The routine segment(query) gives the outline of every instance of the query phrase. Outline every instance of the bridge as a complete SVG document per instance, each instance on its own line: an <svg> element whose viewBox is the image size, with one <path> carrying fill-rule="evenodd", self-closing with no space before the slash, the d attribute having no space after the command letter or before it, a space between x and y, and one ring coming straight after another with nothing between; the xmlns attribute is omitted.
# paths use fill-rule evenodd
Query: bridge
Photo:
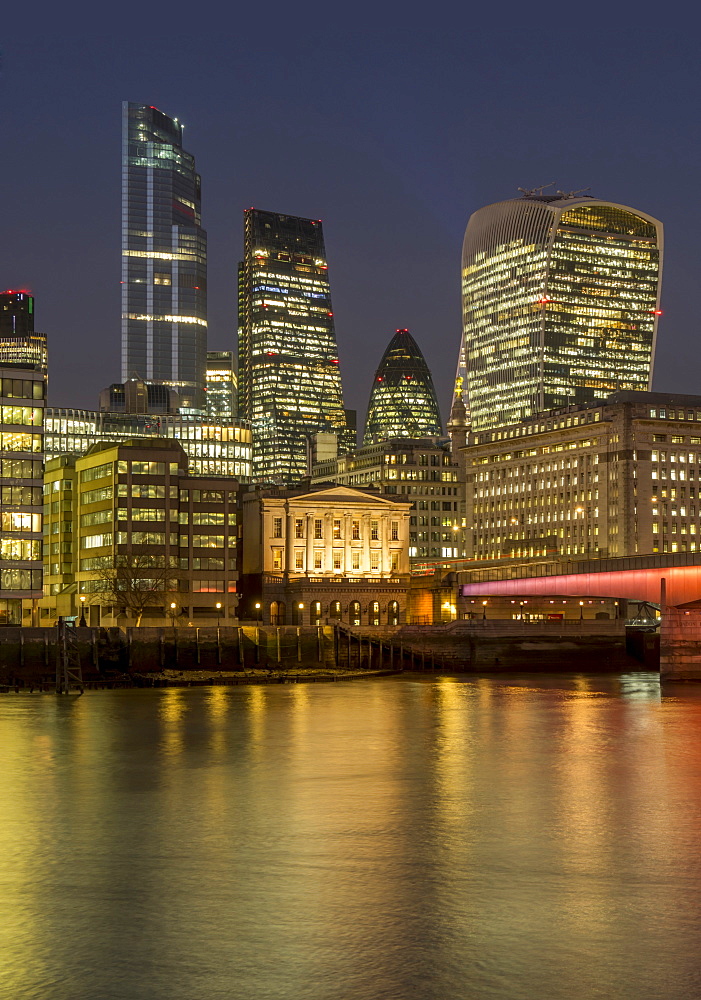
<svg viewBox="0 0 701 1000"><path fill-rule="evenodd" d="M581 561L543 560L516 564L503 562L481 566L477 563L464 564L456 573L462 596L540 596L605 597L677 606L701 599L701 553L661 553L628 557ZM661 600L662 580L666 582L666 597Z"/></svg>
<svg viewBox="0 0 701 1000"><path fill-rule="evenodd" d="M661 553L638 556L568 562L545 560L514 564L503 563L479 566L473 562L456 573L462 597L549 595L624 599L661 605L662 619L660 634L660 674L665 679L701 680L701 553ZM693 602L699 602L699 608L683 608Z"/></svg>

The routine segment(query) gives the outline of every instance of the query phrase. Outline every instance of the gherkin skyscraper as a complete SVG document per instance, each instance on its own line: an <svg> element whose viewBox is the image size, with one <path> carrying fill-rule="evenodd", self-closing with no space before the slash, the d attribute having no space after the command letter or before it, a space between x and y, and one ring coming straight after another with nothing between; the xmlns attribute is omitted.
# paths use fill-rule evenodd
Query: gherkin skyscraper
<svg viewBox="0 0 701 1000"><path fill-rule="evenodd" d="M396 437L411 437L440 436L442 432L440 413L431 374L421 351L416 342L407 329L398 329L384 353L375 375L369 403L363 444L370 444Z"/></svg>

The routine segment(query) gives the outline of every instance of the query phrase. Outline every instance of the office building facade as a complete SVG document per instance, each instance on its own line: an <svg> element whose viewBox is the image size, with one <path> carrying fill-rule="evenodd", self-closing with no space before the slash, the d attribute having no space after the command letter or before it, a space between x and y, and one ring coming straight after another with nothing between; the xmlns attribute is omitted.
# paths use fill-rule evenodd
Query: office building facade
<svg viewBox="0 0 701 1000"><path fill-rule="evenodd" d="M31 368L0 363L0 624L22 624L22 601L38 600L42 595L43 432L43 413L46 389L46 378L40 366Z"/></svg>
<svg viewBox="0 0 701 1000"><path fill-rule="evenodd" d="M310 436L321 430L337 431L342 449L349 446L322 226L320 221L249 209L245 213L244 259L239 269L239 415L251 423L254 447L254 477L259 482L291 483L308 474Z"/></svg>
<svg viewBox="0 0 701 1000"><path fill-rule="evenodd" d="M0 365L19 366L46 374L48 369L47 335L34 331L34 296L27 290L7 290L0 293Z"/></svg>
<svg viewBox="0 0 701 1000"><path fill-rule="evenodd" d="M646 390L650 388L660 304L663 239L661 223L650 216L626 206L575 195L526 192L523 197L487 206L473 214L467 226L462 253L463 332L455 391L462 395L475 431L518 421L544 410L601 399L618 390Z"/></svg>
<svg viewBox="0 0 701 1000"><path fill-rule="evenodd" d="M237 374L233 351L207 351L206 385L206 406L207 418L214 423L233 423L237 417Z"/></svg>
<svg viewBox="0 0 701 1000"><path fill-rule="evenodd" d="M650 554L701 551L701 396L640 392L618 392L601 402L542 413L524 422L470 434L464 451L468 483L466 555L473 560L594 559Z"/></svg>
<svg viewBox="0 0 701 1000"><path fill-rule="evenodd" d="M398 329L384 353L374 378L369 404L363 442L364 446L388 439L400 437L417 438L428 436L440 436L442 432L440 413L431 374L423 355L416 342L407 329Z"/></svg>
<svg viewBox="0 0 701 1000"><path fill-rule="evenodd" d="M116 568L132 565L136 571L134 585L144 585L139 575L152 582L153 600L144 607L143 624L186 624L190 621L228 622L236 614L238 570L238 480L188 475L186 454L176 441L145 439L112 444L98 444L82 457L61 456L46 463L46 505L45 596L42 602L42 624L51 624L57 614L80 614L80 598L84 596L86 617L90 624L136 624L133 605L126 611L105 584ZM133 581L124 578L125 589Z"/></svg>
<svg viewBox="0 0 701 1000"><path fill-rule="evenodd" d="M143 414L48 407L45 412L45 447L47 459L65 455L83 456L94 444L149 438L178 441L187 454L188 469L191 474L235 478L242 482L251 481L252 448L250 427L239 422L224 424L209 423L205 418L182 414L158 413Z"/></svg>
<svg viewBox="0 0 701 1000"><path fill-rule="evenodd" d="M149 382L160 383L177 391L184 411L204 411L207 319L207 237L201 225L201 187L193 156L183 148L183 125L154 107L127 102L123 103L122 200L122 381L135 376Z"/></svg>

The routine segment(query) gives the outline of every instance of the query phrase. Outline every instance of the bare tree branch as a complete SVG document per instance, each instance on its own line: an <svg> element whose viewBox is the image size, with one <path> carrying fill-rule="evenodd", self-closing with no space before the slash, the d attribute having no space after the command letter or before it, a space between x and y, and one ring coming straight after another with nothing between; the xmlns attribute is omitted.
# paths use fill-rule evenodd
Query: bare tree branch
<svg viewBox="0 0 701 1000"><path fill-rule="evenodd" d="M164 555L154 555L136 552L128 554L118 554L102 568L96 571L97 580L94 595L115 605L123 612L130 612L136 619L136 626L140 626L144 612L148 607L165 605L167 594L178 590L177 560L173 557L169 562Z"/></svg>

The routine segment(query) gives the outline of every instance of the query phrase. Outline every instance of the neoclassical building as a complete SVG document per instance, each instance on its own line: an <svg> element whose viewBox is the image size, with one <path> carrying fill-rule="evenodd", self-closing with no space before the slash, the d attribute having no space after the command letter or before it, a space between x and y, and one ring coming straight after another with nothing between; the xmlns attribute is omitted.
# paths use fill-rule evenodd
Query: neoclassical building
<svg viewBox="0 0 701 1000"><path fill-rule="evenodd" d="M405 620L409 570L409 513L412 503L403 497L381 495L379 491L325 483L311 488L285 489L254 489L243 496L243 567L239 616L276 624L319 624L335 620L355 625L392 625Z"/></svg>

